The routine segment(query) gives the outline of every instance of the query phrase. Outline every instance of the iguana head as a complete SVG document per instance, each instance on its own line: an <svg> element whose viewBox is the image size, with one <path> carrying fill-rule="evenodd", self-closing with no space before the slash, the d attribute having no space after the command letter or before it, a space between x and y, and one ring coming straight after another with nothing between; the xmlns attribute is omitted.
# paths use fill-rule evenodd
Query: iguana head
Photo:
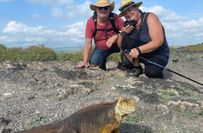
<svg viewBox="0 0 203 133"><path fill-rule="evenodd" d="M136 103L134 99L133 98L129 99L123 98L124 97L119 97L116 104L115 109L116 114L121 117L124 117L128 115L129 114L133 113L135 111Z"/></svg>

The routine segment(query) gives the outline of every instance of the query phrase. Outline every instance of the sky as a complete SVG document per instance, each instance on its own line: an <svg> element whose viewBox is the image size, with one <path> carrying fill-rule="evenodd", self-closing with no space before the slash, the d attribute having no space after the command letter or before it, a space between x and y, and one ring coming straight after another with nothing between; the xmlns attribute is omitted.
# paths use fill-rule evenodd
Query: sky
<svg viewBox="0 0 203 133"><path fill-rule="evenodd" d="M0 0L0 43L7 47L27 47L33 45L44 45L47 47L59 50L67 49L81 49L84 45L84 34L86 22L89 17L93 14L89 7L90 4L95 4L97 0L27 0ZM203 0L142 0L143 3L140 9L145 12L152 12L156 14L159 18L161 22L165 29L166 33L167 39L169 46L176 46L191 45L198 44L203 42ZM119 14L120 0L114 0L115 4L114 12ZM134 2L138 2L137 0Z"/></svg>

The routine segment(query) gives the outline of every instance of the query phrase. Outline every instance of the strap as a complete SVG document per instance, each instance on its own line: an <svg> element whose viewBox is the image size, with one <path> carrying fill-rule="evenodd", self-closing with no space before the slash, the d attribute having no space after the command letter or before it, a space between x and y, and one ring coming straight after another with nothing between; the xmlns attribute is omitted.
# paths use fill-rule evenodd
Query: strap
<svg viewBox="0 0 203 133"><path fill-rule="evenodd" d="M94 16L92 16L94 24L94 31L92 35L94 37L95 37L97 29L97 15L95 11L93 15Z"/></svg>
<svg viewBox="0 0 203 133"><path fill-rule="evenodd" d="M109 28L107 29L97 29L97 31L104 31L108 32L113 30L113 28Z"/></svg>
<svg viewBox="0 0 203 133"><path fill-rule="evenodd" d="M119 31L116 27L114 19L114 14L111 12L109 15L109 19L112 26L112 28L106 29L97 29L97 15L95 11L92 17L94 22L94 31L92 35L94 38L96 36L96 32L99 31L104 31L108 32L113 30L114 31L117 33L119 33Z"/></svg>
<svg viewBox="0 0 203 133"><path fill-rule="evenodd" d="M116 33L119 33L119 31L116 27L114 19L114 16L112 12L109 14L109 18L113 29Z"/></svg>

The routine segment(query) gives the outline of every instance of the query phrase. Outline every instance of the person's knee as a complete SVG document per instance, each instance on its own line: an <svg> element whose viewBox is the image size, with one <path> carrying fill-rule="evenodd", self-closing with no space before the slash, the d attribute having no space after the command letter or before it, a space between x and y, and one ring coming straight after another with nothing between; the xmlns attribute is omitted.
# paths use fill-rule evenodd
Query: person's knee
<svg viewBox="0 0 203 133"><path fill-rule="evenodd" d="M97 67L98 66L102 69L106 69L106 61L105 60L101 60L100 58L100 60L95 58L90 58L89 63L91 67Z"/></svg>
<svg viewBox="0 0 203 133"><path fill-rule="evenodd" d="M91 66L98 66L99 64L100 63L96 60L92 58L90 58L89 63Z"/></svg>
<svg viewBox="0 0 203 133"><path fill-rule="evenodd" d="M154 68L148 69L150 68L146 69L145 70L145 75L150 78L163 78L163 70L159 68Z"/></svg>

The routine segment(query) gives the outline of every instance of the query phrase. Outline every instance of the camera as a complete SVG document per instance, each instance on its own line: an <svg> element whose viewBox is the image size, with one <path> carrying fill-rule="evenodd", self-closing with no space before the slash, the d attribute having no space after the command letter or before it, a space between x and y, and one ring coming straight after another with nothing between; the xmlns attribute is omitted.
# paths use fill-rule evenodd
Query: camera
<svg viewBox="0 0 203 133"><path fill-rule="evenodd" d="M127 25L134 26L135 26L135 21L133 20L126 20L123 25L125 28Z"/></svg>

